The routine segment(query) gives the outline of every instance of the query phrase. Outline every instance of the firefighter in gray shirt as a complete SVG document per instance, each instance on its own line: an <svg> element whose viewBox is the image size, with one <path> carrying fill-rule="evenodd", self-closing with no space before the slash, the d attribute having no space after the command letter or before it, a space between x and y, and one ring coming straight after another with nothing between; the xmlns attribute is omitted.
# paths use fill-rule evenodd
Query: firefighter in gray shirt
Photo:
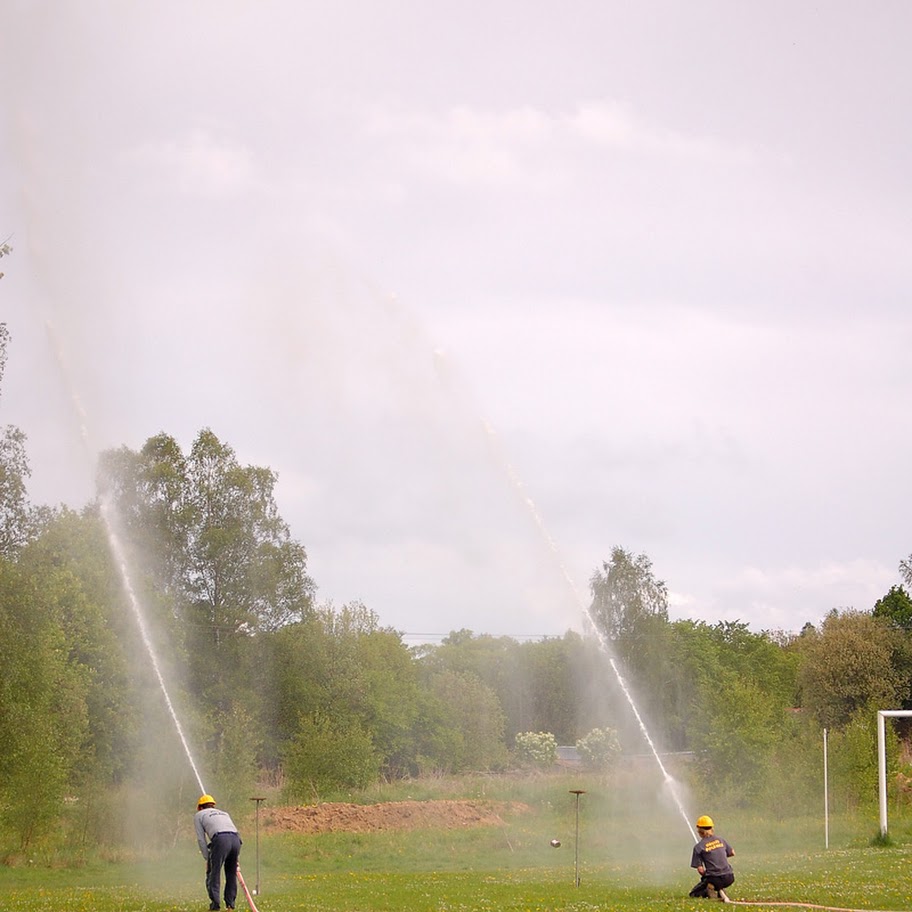
<svg viewBox="0 0 912 912"><path fill-rule="evenodd" d="M235 909L237 890L237 872L241 841L237 829L227 812L216 808L214 797L205 793L199 799L194 821L195 832L201 852L207 861L206 876L206 887L210 902L209 910L220 910L220 884L222 867L225 873L224 901L227 909Z"/></svg>

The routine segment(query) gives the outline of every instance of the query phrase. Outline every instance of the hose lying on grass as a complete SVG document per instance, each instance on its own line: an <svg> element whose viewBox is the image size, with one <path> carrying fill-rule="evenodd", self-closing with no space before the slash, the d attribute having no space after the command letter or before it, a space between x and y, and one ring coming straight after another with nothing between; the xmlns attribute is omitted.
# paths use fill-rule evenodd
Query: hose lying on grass
<svg viewBox="0 0 912 912"><path fill-rule="evenodd" d="M727 900L727 903L745 906L761 906L765 907L770 906L783 907L781 906L825 910L828 912L885 912L885 910L863 910L851 909L840 907L832 907L816 904L797 902L775 901L759 901Z"/></svg>

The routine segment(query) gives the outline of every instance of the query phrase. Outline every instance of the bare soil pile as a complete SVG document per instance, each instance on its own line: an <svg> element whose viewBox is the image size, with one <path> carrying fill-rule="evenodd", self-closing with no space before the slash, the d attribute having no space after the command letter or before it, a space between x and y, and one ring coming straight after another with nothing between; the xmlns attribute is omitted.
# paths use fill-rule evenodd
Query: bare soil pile
<svg viewBox="0 0 912 912"><path fill-rule="evenodd" d="M310 806L284 807L270 808L264 823L264 830L276 832L294 832L311 834L342 831L355 832L371 832L387 830L406 830L424 828L455 828L503 825L504 816L528 812L532 809L523 803L473 800L442 800L414 801L410 800L369 805L361 805L345 803L326 803Z"/></svg>

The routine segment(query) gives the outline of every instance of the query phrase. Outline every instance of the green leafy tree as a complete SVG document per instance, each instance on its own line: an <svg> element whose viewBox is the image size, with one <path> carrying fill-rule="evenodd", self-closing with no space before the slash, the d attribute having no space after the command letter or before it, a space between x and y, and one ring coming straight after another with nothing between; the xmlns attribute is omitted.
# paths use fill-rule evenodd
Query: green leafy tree
<svg viewBox="0 0 912 912"><path fill-rule="evenodd" d="M374 749L385 775L393 776L412 770L417 746L414 730L420 709L418 668L396 632L380 626L376 615L358 602L335 609L330 605L317 610L310 618L257 638L257 660L255 666L261 719L268 734L264 757L268 766L277 764L286 744L297 738L300 716L319 713L345 719L371 733Z"/></svg>
<svg viewBox="0 0 912 912"><path fill-rule="evenodd" d="M13 249L9 243L9 237L4 242L0 243L0 259L11 254ZM0 278L3 278L4 274L3 272L0 272Z"/></svg>
<svg viewBox="0 0 912 912"><path fill-rule="evenodd" d="M912 587L912 553L908 557L900 561L899 568L900 575L907 586Z"/></svg>
<svg viewBox="0 0 912 912"><path fill-rule="evenodd" d="M280 516L273 496L277 477L270 469L240 465L233 450L207 429L200 432L186 457L172 437L163 434L150 438L138 454L124 448L102 454L99 472L99 490L112 498L130 541L145 555L155 571L156 582L174 595L175 602L206 628L210 644L217 648L237 633L274 630L312 611L313 583L306 571L306 554L302 546L291 538L289 527Z"/></svg>
<svg viewBox="0 0 912 912"><path fill-rule="evenodd" d="M781 737L781 729L786 720L782 704L749 678L727 669L719 669L703 681L700 690L700 713L694 717L693 746L697 752L704 780L712 783L715 789L727 788L734 800L743 805L762 793L772 754Z"/></svg>
<svg viewBox="0 0 912 912"><path fill-rule="evenodd" d="M587 675L582 638L577 634L569 633L561 638L547 638L540 641L521 643L516 650L516 672L512 679L517 692L515 701L522 709L521 715L508 730L508 737L519 731L550 731L561 744L574 743L580 724L580 716L585 705L580 691L594 679Z"/></svg>
<svg viewBox="0 0 912 912"><path fill-rule="evenodd" d="M170 606L184 650L192 657L212 656L212 661L191 661L192 691L219 713L229 712L246 679L244 674L253 653L251 637L276 630L311 613L314 586L306 570L306 553L280 516L274 498L276 475L269 469L240 465L233 450L208 430L202 430L185 457L174 440L163 434L150 439L138 454L124 448L103 454L100 461L99 491L113 502L117 519L136 559L135 566L149 566L152 588L162 594L161 605Z"/></svg>
<svg viewBox="0 0 912 912"><path fill-rule="evenodd" d="M619 547L613 547L610 562L603 562L602 569L595 572L590 581L592 600L590 612L595 625L614 643L622 647L621 658L631 652L639 640L648 635L652 619L668 620L668 597L666 583L655 578L651 561L646 554L635 555Z"/></svg>
<svg viewBox="0 0 912 912"><path fill-rule="evenodd" d="M326 711L343 712L372 734L375 748L385 772L393 775L410 754L410 730L416 717L418 684L416 670L398 632L380 627L377 615L359 602L344 605L339 611L329 607L318 612L325 642L322 652L324 663L319 673L321 707Z"/></svg>
<svg viewBox="0 0 912 912"><path fill-rule="evenodd" d="M909 681L897 666L896 658L903 648L903 634L881 618L875 618L872 614L853 610L839 611L833 610L826 616L817 635L802 637L800 643L801 662L798 674L803 704L824 728L837 729L845 726L857 711L873 706L887 708L899 706L909 696Z"/></svg>
<svg viewBox="0 0 912 912"><path fill-rule="evenodd" d="M26 450L26 436L19 428L7 424L0 432L0 557L14 558L34 533L40 516L31 508L27 495L27 480L30 475L30 468ZM7 360L10 337L6 323L0 323L0 384L1 386Z"/></svg>
<svg viewBox="0 0 912 912"><path fill-rule="evenodd" d="M446 746L449 752L446 756L428 757L437 770L454 772L479 771L503 768L508 757L504 740L504 714L498 698L491 688L473 674L445 670L427 675L425 682L438 707L443 707L442 719L447 733L445 738L438 729L437 743Z"/></svg>
<svg viewBox="0 0 912 912"><path fill-rule="evenodd" d="M744 621L720 621L710 627L710 636L717 646L716 656L720 664L755 683L763 692L771 695L784 706L793 706L797 697L797 657L791 649L793 638L788 635L765 631L758 633L752 632Z"/></svg>
<svg viewBox="0 0 912 912"><path fill-rule="evenodd" d="M576 665L571 654L580 647L581 637L571 633L565 638L547 638L540 641L520 643L513 638L478 635L464 629L451 632L438 646L426 648L418 657L423 666L440 671L447 670L475 675L494 691L505 714L507 740L511 740L518 731L537 729L553 731L559 737L569 741L576 736L577 703L576 699Z"/></svg>
<svg viewBox="0 0 912 912"><path fill-rule="evenodd" d="M912 599L903 586L892 586L888 593L875 603L873 617L890 625L898 634L891 639L892 655L891 663L899 679L912 682ZM900 701L897 706L903 709L912 708L912 688L901 688L897 691L897 697Z"/></svg>
<svg viewBox="0 0 912 912"><path fill-rule="evenodd" d="M907 630L912 630L912 600L904 587L893 585L887 594L876 601L873 611L873 617L885 619L895 626Z"/></svg>
<svg viewBox="0 0 912 912"><path fill-rule="evenodd" d="M191 604L197 609L199 619L208 626L211 645L218 647L224 636L250 630L272 630L310 611L313 585L305 570L306 558L303 547L291 539L288 525L280 518L274 498L275 474L270 469L240 466L232 448L220 442L212 432L204 429L194 442L187 463L187 530L188 576L186 582Z"/></svg>
<svg viewBox="0 0 912 912"><path fill-rule="evenodd" d="M354 662L358 671L354 679L360 689L351 696L351 706L364 726L371 731L375 747L380 757L383 775L395 777L409 772L416 748L413 731L419 712L419 684L418 669L399 633L389 628L380 627L377 615L358 602L341 611L342 628L336 627L337 635L354 636L356 648Z"/></svg>
<svg viewBox="0 0 912 912"><path fill-rule="evenodd" d="M622 689L615 680L612 689L616 697L614 714L620 736L624 742L635 739L645 746L640 724L620 694L624 689L631 694L641 716L649 720L650 737L661 750L674 743L667 719L672 709L668 704L667 693L680 673L673 652L673 637L668 618L667 585L655 577L651 560L644 554L637 555L615 546L608 561L594 574L590 582L592 597L590 616L610 654L607 658L625 682Z"/></svg>
<svg viewBox="0 0 912 912"><path fill-rule="evenodd" d="M318 615L299 622L292 623L268 635L255 638L252 682L255 689L264 739L261 761L266 767L275 770L280 766L283 745L295 737L300 717L323 709L328 703L331 690L326 669L329 664L330 640L324 625Z"/></svg>
<svg viewBox="0 0 912 912"><path fill-rule="evenodd" d="M78 578L57 563L37 572L21 561L22 553L37 531L36 513L28 504L25 483L29 473L24 433L9 425L0 432L0 669L0 829L14 834L23 848L48 832L59 814L62 798L76 786L88 751L87 700L89 669L70 645L87 611L87 598ZM9 334L5 324L0 323L0 382L7 362ZM0 257L10 253L8 243L0 246Z"/></svg>
<svg viewBox="0 0 912 912"><path fill-rule="evenodd" d="M235 705L222 716L215 719L213 727L217 735L210 741L206 759L212 781L219 784L220 802L227 806L242 807L246 804L256 785L259 773L258 762L261 738L259 721L243 706Z"/></svg>
<svg viewBox="0 0 912 912"><path fill-rule="evenodd" d="M379 773L380 758L375 749L370 733L356 720L315 712L301 717L297 726L297 733L284 750L284 769L287 780L286 793L293 800L314 801L340 790L365 788L376 780Z"/></svg>
<svg viewBox="0 0 912 912"><path fill-rule="evenodd" d="M31 473L25 447L26 435L17 427L8 424L0 433L0 556L14 557L34 534L36 517L28 502L26 480Z"/></svg>
<svg viewBox="0 0 912 912"><path fill-rule="evenodd" d="M67 643L61 616L64 610L70 610L84 597L77 583L67 573L53 573L38 581L5 562L0 567L0 682L0 826L17 835L20 847L27 847L50 830L73 778L80 747L85 741L87 722L85 695L87 682L84 669L69 661Z"/></svg>
<svg viewBox="0 0 912 912"><path fill-rule="evenodd" d="M139 452L123 447L102 453L99 459L97 487L103 500L113 503L115 510L114 520L134 552L142 556L141 567L147 570L156 587L169 597L176 614L187 597L190 572L190 545L193 521L187 460L176 440L168 435L160 434L147 440Z"/></svg>
<svg viewBox="0 0 912 912"><path fill-rule="evenodd" d="M136 800L147 797L150 824L163 841L174 828L175 787L196 789L183 750L128 603L122 579L109 550L105 529L95 506L91 506L79 513L65 509L57 511L38 537L23 550L16 565L44 591L46 580L57 578L68 581L55 610L55 621L66 645L66 664L85 684L84 703L85 724L80 742L72 748L68 775L66 815L56 829L70 846L127 846L134 837L123 824L122 803L126 793ZM210 730L199 721L167 670L167 651L159 651L159 662L165 667L171 695L194 747L203 744L199 734ZM223 739L214 738L206 757L221 775L220 748ZM232 747L229 758L239 767L243 754Z"/></svg>
<svg viewBox="0 0 912 912"><path fill-rule="evenodd" d="M476 634L464 628L449 633L438 646L426 648L419 656L424 667L438 671L446 670L475 675L499 695L503 705L512 699L512 684L517 676L518 666L517 657L518 643L514 638L484 634Z"/></svg>
<svg viewBox="0 0 912 912"><path fill-rule="evenodd" d="M786 711L778 729L778 737L767 758L762 782L750 783L751 793L758 806L766 808L776 823L782 823L795 814L815 814L819 808L823 734L814 716L794 707ZM743 802L738 783L734 785L733 801Z"/></svg>
<svg viewBox="0 0 912 912"><path fill-rule="evenodd" d="M453 770L453 759L461 753L464 743L464 735L453 723L448 702L437 690L422 688L419 692L417 717L412 729L413 745L408 772L415 776L433 776Z"/></svg>
<svg viewBox="0 0 912 912"><path fill-rule="evenodd" d="M85 782L122 783L130 776L137 748L137 741L142 715L138 701L137 682L142 676L127 654L142 648L125 604L121 580L113 564L100 518L92 507L80 513L63 508L53 514L39 536L24 549L17 563L18 568L39 583L58 575L71 581L70 598L60 600L58 620L66 645L68 662L85 670L87 683L86 704L88 712L86 742L78 755L78 769Z"/></svg>
<svg viewBox="0 0 912 912"><path fill-rule="evenodd" d="M878 790L878 763L876 723L876 707L858 707L841 728L830 732L828 755L829 759L831 804L832 809L837 812L851 811L860 808L873 809L876 803ZM891 726L886 728L888 774L895 772L895 758L898 753L897 737Z"/></svg>

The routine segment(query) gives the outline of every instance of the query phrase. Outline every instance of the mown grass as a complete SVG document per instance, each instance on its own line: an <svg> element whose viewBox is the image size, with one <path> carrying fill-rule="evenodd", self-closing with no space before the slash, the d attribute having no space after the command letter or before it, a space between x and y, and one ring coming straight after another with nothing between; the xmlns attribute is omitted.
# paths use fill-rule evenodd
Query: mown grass
<svg viewBox="0 0 912 912"><path fill-rule="evenodd" d="M262 890L256 900L260 912L384 912L401 909L416 912L589 912L595 910L679 912L721 907L686 897L695 877L689 868L691 836L678 810L660 796L643 794L629 784L621 787L562 777L530 782L474 780L458 783L412 784L404 791L381 790L361 800L397 800L403 798L459 797L525 801L530 810L506 817L501 827L369 833L275 834L261 830L258 869L252 821L246 821L242 869L251 890L259 879ZM719 830L735 846L737 881L729 892L735 901L797 902L860 910L912 910L912 821L892 819L889 845L871 845L877 830L876 811L836 816L830 821L828 849L824 845L823 818L779 816L773 819L713 806ZM145 860L119 864L86 859L78 866L51 867L38 863L0 869L0 910L87 912L202 912L208 907L202 883L203 863L193 840L188 816L188 836L168 851L153 850ZM586 787L580 802L579 887L576 886L575 801L568 788ZM550 848L552 837L563 841L559 849Z"/></svg>

